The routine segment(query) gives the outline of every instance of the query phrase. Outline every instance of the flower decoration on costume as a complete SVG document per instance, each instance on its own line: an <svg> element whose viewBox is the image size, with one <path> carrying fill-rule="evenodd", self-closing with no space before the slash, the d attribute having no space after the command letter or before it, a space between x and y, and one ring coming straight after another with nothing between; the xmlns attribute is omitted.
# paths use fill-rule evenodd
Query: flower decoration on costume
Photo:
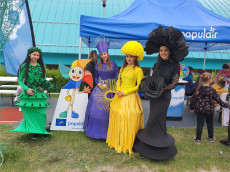
<svg viewBox="0 0 230 172"><path fill-rule="evenodd" d="M28 83L27 84L28 87L32 89L37 90L40 88L44 89L42 90L47 90L53 88L53 86L50 82L43 78L38 78L40 79L35 79L32 81Z"/></svg>
<svg viewBox="0 0 230 172"><path fill-rule="evenodd" d="M184 35L180 31L176 29L171 26L167 29L164 28L166 27L160 26L159 27L151 32L148 36L149 38L147 42L146 41L146 46L144 49L147 55L148 54L149 55L154 53L158 53L161 46L166 46L170 49L171 53L170 57L175 61L179 62L184 60L184 57L188 55L188 45L185 41Z"/></svg>
<svg viewBox="0 0 230 172"><path fill-rule="evenodd" d="M130 41L128 42L121 48L122 52L124 55L128 54L133 56L137 56L138 57L137 59L138 61L142 61L144 56L144 50L142 46L139 42L135 41Z"/></svg>
<svg viewBox="0 0 230 172"><path fill-rule="evenodd" d="M42 50L37 47L33 47L29 49L28 50L28 54L30 54L34 52L40 52L38 53L42 54Z"/></svg>
<svg viewBox="0 0 230 172"><path fill-rule="evenodd" d="M165 86L165 82L163 77L155 73L152 76L144 78L145 79L142 79L140 86L139 84L139 89L143 94L146 98L157 98L161 95L163 91L163 87Z"/></svg>

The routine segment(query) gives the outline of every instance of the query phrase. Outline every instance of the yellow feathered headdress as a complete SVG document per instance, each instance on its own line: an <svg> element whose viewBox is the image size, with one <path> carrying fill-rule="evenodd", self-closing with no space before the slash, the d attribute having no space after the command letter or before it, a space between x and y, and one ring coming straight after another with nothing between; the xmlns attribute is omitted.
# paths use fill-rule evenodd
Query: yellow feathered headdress
<svg viewBox="0 0 230 172"><path fill-rule="evenodd" d="M138 57L137 59L138 61L142 61L144 57L144 50L142 46L139 42L135 41L130 41L128 42L121 48L122 52L124 55L128 54L133 56L137 56Z"/></svg>

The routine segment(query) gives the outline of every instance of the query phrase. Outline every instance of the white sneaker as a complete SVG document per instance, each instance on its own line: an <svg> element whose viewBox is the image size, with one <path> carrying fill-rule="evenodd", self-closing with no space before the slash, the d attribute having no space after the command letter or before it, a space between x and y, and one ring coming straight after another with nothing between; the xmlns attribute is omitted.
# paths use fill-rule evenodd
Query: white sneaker
<svg viewBox="0 0 230 172"><path fill-rule="evenodd" d="M216 139L213 135L213 138L209 138L209 142L215 142L216 140Z"/></svg>
<svg viewBox="0 0 230 172"><path fill-rule="evenodd" d="M201 140L197 140L195 136L193 139L195 143L200 144Z"/></svg>

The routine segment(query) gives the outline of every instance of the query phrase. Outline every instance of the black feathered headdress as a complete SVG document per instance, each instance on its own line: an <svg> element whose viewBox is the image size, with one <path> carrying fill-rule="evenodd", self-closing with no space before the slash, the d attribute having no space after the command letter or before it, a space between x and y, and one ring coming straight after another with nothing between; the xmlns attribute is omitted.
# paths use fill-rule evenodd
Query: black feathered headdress
<svg viewBox="0 0 230 172"><path fill-rule="evenodd" d="M144 49L147 55L148 54L149 55L154 53L158 53L161 46L166 46L170 49L171 53L170 57L171 57L173 61L177 61L178 62L184 60L184 57L188 55L188 45L185 41L184 35L180 31L176 29L171 26L167 29L166 30L163 26L159 26L159 27L151 32L148 36L149 38L147 42L146 41L146 46Z"/></svg>

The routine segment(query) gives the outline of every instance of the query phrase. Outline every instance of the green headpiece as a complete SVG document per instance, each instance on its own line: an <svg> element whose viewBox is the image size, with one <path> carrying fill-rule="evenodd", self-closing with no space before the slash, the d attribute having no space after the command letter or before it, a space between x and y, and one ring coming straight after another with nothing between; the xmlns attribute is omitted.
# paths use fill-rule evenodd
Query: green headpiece
<svg viewBox="0 0 230 172"><path fill-rule="evenodd" d="M39 52L41 56L42 52L42 50L37 47L33 47L29 49L28 50L28 54L30 54L34 52Z"/></svg>

